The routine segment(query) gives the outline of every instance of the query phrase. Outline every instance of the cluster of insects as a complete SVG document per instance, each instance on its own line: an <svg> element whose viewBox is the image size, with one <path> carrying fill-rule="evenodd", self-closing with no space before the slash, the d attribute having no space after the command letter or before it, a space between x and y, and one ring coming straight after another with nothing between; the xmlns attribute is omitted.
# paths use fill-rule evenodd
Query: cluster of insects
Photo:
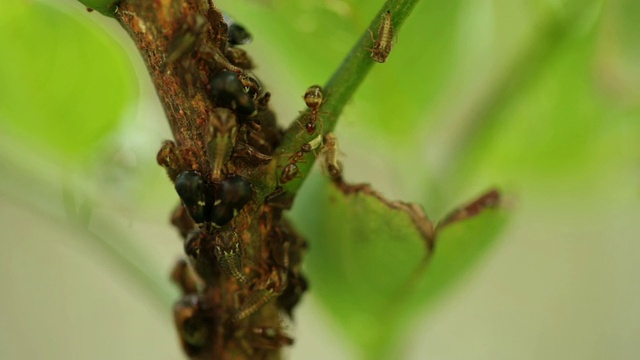
<svg viewBox="0 0 640 360"><path fill-rule="evenodd" d="M278 196L282 191L278 184L285 184L300 174L296 165L310 152L325 151L321 134L289 156L289 163L275 179L274 193L260 199L256 180L273 171L275 150L283 139L283 131L277 127L274 114L269 108L270 93L264 91L256 76L251 73L252 61L240 46L251 41L251 36L243 27L222 16L211 4L208 12L185 17L182 26L171 34L162 71L166 73L174 72L188 93L204 88L212 108L206 110L207 118L195 120L193 130L202 141L202 150L195 150L192 142L165 141L158 152L157 161L167 172L181 201L172 216L172 222L182 235L186 258L177 262L171 277L182 291L183 297L174 306L174 319L184 351L193 359L215 358L221 348L251 358L269 358L270 352L293 343L293 339L286 334L284 322L292 317L294 308L307 288L307 282L300 269L302 256L307 244L281 214L291 205ZM304 127L309 134L315 134L323 98L322 88L312 85L305 94L304 100L310 110ZM209 72L204 80L200 68L205 63ZM220 24L225 24L224 33L220 35ZM273 311L278 313L274 322Z"/></svg>
<svg viewBox="0 0 640 360"><path fill-rule="evenodd" d="M211 1L203 2L188 1L173 8L184 12L183 19L166 28L164 58L159 68L160 76L174 79L190 104L184 108L173 109L172 91L163 92L169 111L177 111L187 122L171 123L177 140L163 142L156 159L166 171L181 201L170 219L182 236L186 258L177 261L171 276L182 292L182 298L174 305L174 320L184 352L192 359L209 359L231 354L229 358L272 358L281 347L291 345L294 341L287 333L285 325L309 285L301 272L301 260L307 244L282 215L291 205L292 199L281 186L301 176L299 165L313 156L321 157L324 172L337 182L342 182L337 140L333 133L324 133L322 119L328 113L321 111L327 95L319 85L310 86L302 96L307 109L300 117L299 148L283 154L279 148L285 132L277 126L274 113L268 108L271 96L252 72L253 62L242 46L252 41L251 34L242 26L218 11ZM386 11L370 54L374 61L384 62L392 48L393 34L391 14ZM195 109L196 116L186 113L185 109Z"/></svg>
<svg viewBox="0 0 640 360"><path fill-rule="evenodd" d="M284 131L277 126L275 115L269 108L271 96L252 72L253 62L241 46L252 41L248 30L218 11L210 0L177 0L165 2L121 2L120 21L126 21L148 62L175 136L175 141L165 140L157 155L157 161L166 171L181 201L170 220L181 235L186 257L176 263L170 278L181 289L182 297L174 305L174 320L184 352L192 359L276 359L280 348L294 344L286 330L287 322L309 285L301 271L302 257L308 245L282 214L292 206L293 196L282 186L299 177L303 163L313 156L321 158L324 171L345 194L361 193L372 196L393 209L405 211L428 242L431 252L437 231L444 226L473 216L499 203L499 193L492 190L470 204L454 211L435 227L416 206L407 203L387 201L365 184L348 185L342 178L337 137L323 128L323 105L329 95L318 85L310 86L302 96L308 109L300 117L293 147L287 142L283 145ZM376 39L372 38L371 59L376 62L385 63L393 45L394 33L390 10L383 14ZM144 19L127 9L132 5L144 7L159 26L146 26ZM171 11L185 13L179 21L168 16Z"/></svg>

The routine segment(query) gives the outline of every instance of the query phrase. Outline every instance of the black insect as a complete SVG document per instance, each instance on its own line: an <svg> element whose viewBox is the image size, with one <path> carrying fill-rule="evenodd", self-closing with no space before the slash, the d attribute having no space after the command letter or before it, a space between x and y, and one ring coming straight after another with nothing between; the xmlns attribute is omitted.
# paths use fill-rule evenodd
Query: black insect
<svg viewBox="0 0 640 360"><path fill-rule="evenodd" d="M245 92L245 85L239 78L237 74L229 71L223 71L213 76L210 80L211 94L216 105L237 111L239 115L249 116L255 113L256 109L253 100L250 95Z"/></svg>
<svg viewBox="0 0 640 360"><path fill-rule="evenodd" d="M229 44L233 46L240 45L249 44L252 40L252 36L244 27L237 23L231 22L228 26L228 40Z"/></svg>
<svg viewBox="0 0 640 360"><path fill-rule="evenodd" d="M211 208L210 204L206 200L206 185L200 173L196 171L184 171L177 176L175 180L175 188L183 203L185 208L193 220L199 225L205 222L209 213Z"/></svg>
<svg viewBox="0 0 640 360"><path fill-rule="evenodd" d="M284 291L278 298L278 303L285 313L291 318L293 318L293 310L298 303L301 299L303 294L308 290L308 282L305 277L301 273L294 277L289 273L289 281Z"/></svg>
<svg viewBox="0 0 640 360"><path fill-rule="evenodd" d="M211 221L218 226L223 226L232 220L239 211L251 200L253 193L251 185L246 179L240 176L230 176L221 181L219 191L219 195L211 214Z"/></svg>
<svg viewBox="0 0 640 360"><path fill-rule="evenodd" d="M243 177L235 175L236 176L229 176L220 183L219 198L222 203L239 210L251 199L253 192L250 182Z"/></svg>

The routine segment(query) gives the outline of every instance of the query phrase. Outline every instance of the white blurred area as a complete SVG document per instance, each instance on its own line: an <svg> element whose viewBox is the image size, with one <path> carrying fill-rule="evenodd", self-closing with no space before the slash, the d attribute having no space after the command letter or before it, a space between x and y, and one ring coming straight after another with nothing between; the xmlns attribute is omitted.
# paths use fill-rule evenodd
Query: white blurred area
<svg viewBox="0 0 640 360"><path fill-rule="evenodd" d="M464 284L451 294L427 320L420 320L407 336L409 346L399 359L631 359L640 353L637 340L640 335L640 287L637 282L639 245L637 235L640 230L637 216L640 212L638 201L626 201L607 209L577 208L572 202L548 211L542 210L558 204L554 198L520 209L501 243L480 265ZM3 290L0 302L0 359L183 359L172 323L170 309L162 309L122 271L100 257L81 234L76 234L65 225L3 200L0 204L0 227L4 229L0 249L0 285ZM326 313L315 301L311 291L297 310L294 334L297 343L287 354L290 359L352 359L357 358ZM157 263L168 271L180 252L177 236L166 222L150 223L134 217L130 221L140 247L150 251Z"/></svg>

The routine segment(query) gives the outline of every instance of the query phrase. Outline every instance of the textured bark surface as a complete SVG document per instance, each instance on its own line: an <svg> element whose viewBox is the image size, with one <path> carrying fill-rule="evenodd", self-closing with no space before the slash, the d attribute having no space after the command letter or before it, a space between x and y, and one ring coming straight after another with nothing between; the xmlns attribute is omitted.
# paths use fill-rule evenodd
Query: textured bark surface
<svg viewBox="0 0 640 360"><path fill-rule="evenodd" d="M219 12L210 2L169 0L139 1L125 1L119 4L114 16L127 31L136 44L145 62L174 134L175 142L165 141L158 155L158 160L174 183L181 181L181 174L188 173L203 182L202 201L190 203L182 197L183 202L173 214L172 221L183 237L188 261L179 261L171 277L182 288L184 297L175 304L174 312L179 338L186 353L191 359L278 359L281 347L292 344L292 340L282 328L306 288L306 281L300 273L301 254L307 245L282 217L282 212L290 206L290 201L276 192L269 196L276 187L276 161L270 159L282 139L282 131L276 127L274 114L268 109L269 94L253 93L250 105L257 109L250 115L240 113L238 103L223 110L212 93L212 76L232 72L242 79L249 79L250 60L242 50L228 44L228 28ZM224 207L225 181L240 177L251 183L251 194L244 205ZM221 139L231 140L230 156L221 158L224 166L216 168L214 148L221 143ZM234 212L230 221L215 220L217 210ZM233 132L228 132L222 125L224 115L234 120ZM196 224L192 213L205 208L207 217Z"/></svg>

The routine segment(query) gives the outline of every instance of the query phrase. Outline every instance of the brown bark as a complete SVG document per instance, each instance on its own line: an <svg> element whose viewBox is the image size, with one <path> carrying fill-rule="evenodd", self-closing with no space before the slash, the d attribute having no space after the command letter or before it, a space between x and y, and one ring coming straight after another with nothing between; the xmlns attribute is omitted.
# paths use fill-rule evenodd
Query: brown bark
<svg viewBox="0 0 640 360"><path fill-rule="evenodd" d="M300 272L301 255L306 244L282 217L282 213L291 203L278 202L278 196L266 196L275 189L275 161L269 161L282 138L282 131L276 127L274 115L268 108L268 95L258 93L253 99L257 113L247 116L233 113L238 120L237 133L232 133L234 146L231 157L225 160L222 179L232 176L240 176L250 181L253 192L250 201L240 209L233 209L235 215L229 223L221 226L208 218L196 225L187 207L179 206L171 220L185 240L185 249L190 261L178 263L171 277L182 287L184 297L174 307L175 322L182 346L191 359L278 359L281 347L293 342L281 329L283 313L290 315L307 284ZM211 96L210 77L227 70L244 77L244 66L251 66L247 58L238 58L235 64L226 62L228 57L227 28L219 11L209 2L190 0L124 0L119 4L115 17L128 32L136 44L145 62L175 137L175 143L166 142L158 155L158 162L166 168L172 182L183 172L196 171L211 190L205 202L218 204L223 187L210 158L212 135L220 121L215 97ZM238 243L242 251L221 255L226 242Z"/></svg>

